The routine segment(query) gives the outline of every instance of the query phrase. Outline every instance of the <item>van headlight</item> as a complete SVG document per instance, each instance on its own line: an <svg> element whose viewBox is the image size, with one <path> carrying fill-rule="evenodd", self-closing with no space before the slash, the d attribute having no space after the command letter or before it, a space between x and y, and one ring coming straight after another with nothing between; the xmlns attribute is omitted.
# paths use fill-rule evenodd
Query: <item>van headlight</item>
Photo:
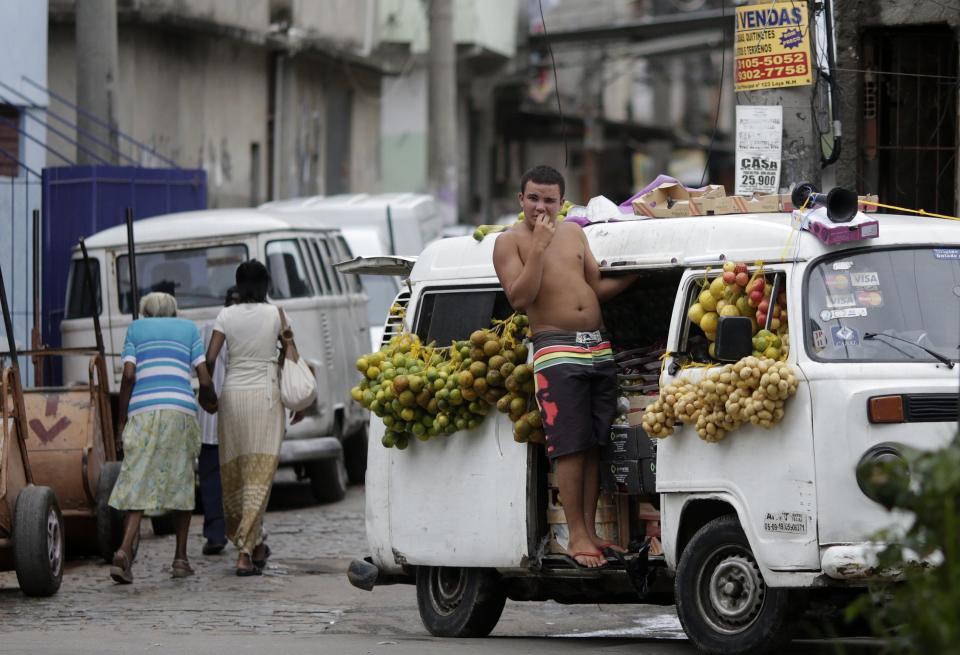
<svg viewBox="0 0 960 655"><path fill-rule="evenodd" d="M867 497L888 509L892 509L898 499L910 488L910 471L908 463L895 444L881 444L871 448L861 457L856 468L856 475L859 488Z"/></svg>

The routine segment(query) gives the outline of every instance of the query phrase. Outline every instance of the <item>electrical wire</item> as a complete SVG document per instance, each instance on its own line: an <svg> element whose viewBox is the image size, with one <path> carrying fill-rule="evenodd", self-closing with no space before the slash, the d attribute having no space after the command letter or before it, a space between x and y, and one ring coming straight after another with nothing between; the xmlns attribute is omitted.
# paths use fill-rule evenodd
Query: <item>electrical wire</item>
<svg viewBox="0 0 960 655"><path fill-rule="evenodd" d="M569 151L567 139L566 123L562 111L556 62L554 56L552 46L547 39L547 47L551 59L555 82L555 91L561 128L561 132L564 146L564 167L567 168L569 164ZM538 0L538 5L544 36L548 35L544 16L542 4L542 0Z"/></svg>
<svg viewBox="0 0 960 655"><path fill-rule="evenodd" d="M722 33L720 76L717 101L715 113L715 120L700 182L701 187L704 185L710 162L714 148L719 122L722 103L724 82L726 63L727 37L727 31L725 28ZM721 0L721 17L725 16L725 1Z"/></svg>

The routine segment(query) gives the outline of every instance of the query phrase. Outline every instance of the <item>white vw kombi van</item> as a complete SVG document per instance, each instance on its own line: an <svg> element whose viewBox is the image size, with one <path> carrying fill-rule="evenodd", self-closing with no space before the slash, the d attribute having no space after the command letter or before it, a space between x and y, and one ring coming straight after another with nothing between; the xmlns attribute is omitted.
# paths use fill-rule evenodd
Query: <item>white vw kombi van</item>
<svg viewBox="0 0 960 655"><path fill-rule="evenodd" d="M876 572L872 534L909 519L886 511L857 480L858 463L898 459L904 446L928 449L944 446L957 428L957 372L960 296L960 223L929 218L877 215L880 237L831 246L796 228L790 213L633 220L592 225L584 229L604 275L637 270L639 281L602 308L615 349L656 345L667 352L659 380L661 387L682 376L695 380L709 369L682 364L714 364L703 347L703 333L686 318L707 271L716 276L725 260L764 264L765 272L785 290L791 329L788 362L801 382L795 396L787 401L784 420L769 430L746 423L715 444L700 439L692 426L679 425L671 437L655 442L655 491L648 499L658 509L663 555L636 555L598 570L580 569L549 551L547 462L539 446L514 443L510 421L493 411L478 428L422 442L413 439L404 451L378 446L385 426L372 417L366 493L366 525L371 557L353 563L349 577L358 586L403 582L415 584L421 616L430 633L443 636L483 636L494 628L506 599L572 602L675 602L683 626L695 646L712 653L745 653L773 648L787 638L799 602L825 592L862 587ZM396 302L407 309L386 330L409 330L426 342L448 343L511 313L492 266L495 235L478 243L467 237L435 242L421 254ZM644 520L632 505L618 528L644 538ZM892 398L899 412L878 411L877 399Z"/></svg>
<svg viewBox="0 0 960 655"><path fill-rule="evenodd" d="M295 333L299 351L314 370L318 385L318 398L300 423L288 427L280 452L280 466L295 466L301 476L309 477L316 497L323 501L339 500L345 494L350 464L351 476L362 480L366 437L366 413L350 401L351 372L356 358L369 350L367 297L358 278L339 273L332 266L352 255L339 229L322 227L314 218L291 212L280 213L253 209L220 209L172 214L134 222L134 238L138 296L153 291L166 291L176 296L180 316L201 324L214 319L222 307L227 289L234 284L236 265L254 257L265 263L272 278L268 301L283 308ZM132 319L130 280L126 228L121 226L99 232L86 240L98 294L98 308L107 354L111 392L117 394L122 368L120 357L127 328ZM81 256L76 250L69 280L65 317L61 324L62 344L67 347L93 344L92 304L85 290ZM86 367L66 359L64 383L87 380Z"/></svg>

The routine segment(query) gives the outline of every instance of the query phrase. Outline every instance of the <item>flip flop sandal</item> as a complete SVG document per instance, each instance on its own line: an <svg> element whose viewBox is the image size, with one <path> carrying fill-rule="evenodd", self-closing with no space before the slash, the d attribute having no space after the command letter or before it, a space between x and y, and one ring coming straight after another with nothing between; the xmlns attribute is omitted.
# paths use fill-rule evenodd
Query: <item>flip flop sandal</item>
<svg viewBox="0 0 960 655"><path fill-rule="evenodd" d="M572 555L566 555L566 557L576 568L586 570L592 570L601 569L607 566L603 553L596 551L584 551L580 552L577 552ZM598 558L604 562L598 566L589 566L578 561L576 558L581 556Z"/></svg>
<svg viewBox="0 0 960 655"><path fill-rule="evenodd" d="M171 568L171 573L173 578L184 578L192 576L195 572L186 559L175 559Z"/></svg>
<svg viewBox="0 0 960 655"><path fill-rule="evenodd" d="M235 572L238 577L249 577L254 576L261 575L261 569L256 566L251 564L249 568L238 566L236 567Z"/></svg>
<svg viewBox="0 0 960 655"><path fill-rule="evenodd" d="M114 554L110 571L111 578L118 584L132 584L133 581L132 566L125 552L121 550L117 550Z"/></svg>
<svg viewBox="0 0 960 655"><path fill-rule="evenodd" d="M267 560L271 556L272 552L270 548L265 542L260 545L263 547L263 557L258 559L251 556L251 559L254 566L260 569L265 568ZM255 547L254 551L258 550Z"/></svg>

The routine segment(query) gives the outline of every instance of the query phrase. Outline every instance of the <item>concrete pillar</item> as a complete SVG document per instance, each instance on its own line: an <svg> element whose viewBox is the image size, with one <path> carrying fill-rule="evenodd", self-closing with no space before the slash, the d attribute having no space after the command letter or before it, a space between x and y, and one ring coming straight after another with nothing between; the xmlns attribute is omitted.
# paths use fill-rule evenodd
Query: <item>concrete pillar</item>
<svg viewBox="0 0 960 655"><path fill-rule="evenodd" d="M106 127L79 111L77 115L77 140L79 144L76 160L80 164L91 164L104 163L96 157L116 165L118 144L117 127L117 99L119 94L117 17L116 0L84 0L76 3L76 95L78 107L111 127ZM91 136L112 146L108 148L91 141Z"/></svg>
<svg viewBox="0 0 960 655"><path fill-rule="evenodd" d="M457 62L456 49L453 37L453 0L430 0L428 7L430 48L429 56L428 109L428 186L430 193L436 197L445 225L457 222L457 204L458 200L457 119L458 109L456 100L457 92L456 68Z"/></svg>

